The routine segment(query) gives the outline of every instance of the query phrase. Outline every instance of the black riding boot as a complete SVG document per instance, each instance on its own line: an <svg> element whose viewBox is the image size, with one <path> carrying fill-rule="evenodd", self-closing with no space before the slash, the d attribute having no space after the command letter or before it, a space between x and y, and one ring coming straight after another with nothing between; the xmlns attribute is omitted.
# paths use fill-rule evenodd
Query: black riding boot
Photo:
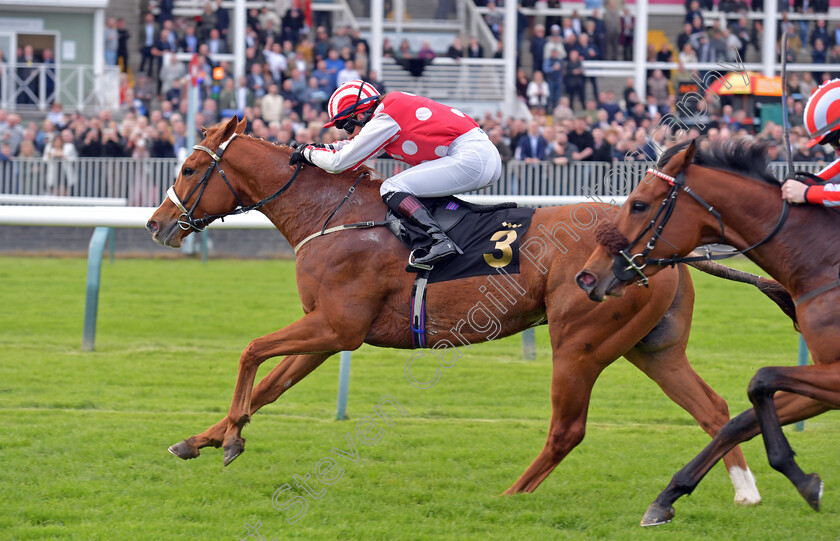
<svg viewBox="0 0 840 541"><path fill-rule="evenodd" d="M413 224L421 228L432 239L432 244L427 250L427 255L411 260L410 264L414 266L430 266L442 260L463 252L442 230L437 222L423 204L414 195L404 192L390 192L382 196L387 206L397 213L406 218Z"/></svg>

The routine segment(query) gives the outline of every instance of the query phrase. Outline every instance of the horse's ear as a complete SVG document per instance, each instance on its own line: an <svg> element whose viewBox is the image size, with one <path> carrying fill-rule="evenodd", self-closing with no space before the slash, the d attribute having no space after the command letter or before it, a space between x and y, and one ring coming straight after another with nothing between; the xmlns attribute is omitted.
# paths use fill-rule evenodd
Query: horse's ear
<svg viewBox="0 0 840 541"><path fill-rule="evenodd" d="M688 167L693 161L696 151L696 139L692 139L690 143L684 152L683 163L681 169L682 170Z"/></svg>
<svg viewBox="0 0 840 541"><path fill-rule="evenodd" d="M243 134L245 130L247 125L247 121L246 117L243 116L242 120L237 124L235 131L237 134L241 135Z"/></svg>
<svg viewBox="0 0 840 541"><path fill-rule="evenodd" d="M222 131L221 141L226 141L232 137L237 127L238 121L237 116L232 116L225 125Z"/></svg>

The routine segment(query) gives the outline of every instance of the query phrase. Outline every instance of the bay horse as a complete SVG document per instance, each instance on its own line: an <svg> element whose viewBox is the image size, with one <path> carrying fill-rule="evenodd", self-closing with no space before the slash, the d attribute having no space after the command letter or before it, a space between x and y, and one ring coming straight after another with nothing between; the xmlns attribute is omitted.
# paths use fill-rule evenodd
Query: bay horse
<svg viewBox="0 0 840 541"><path fill-rule="evenodd" d="M363 343L384 347L411 349L408 306L414 275L404 271L409 252L386 227L347 230L302 241L321 231L334 213L334 223L357 223L380 219L387 212L378 192L382 181L372 177L369 169L333 175L311 166L293 168L288 164L292 148L243 135L245 124L233 118L206 131L204 140L185 161L168 196L146 224L155 241L176 248L189 233L240 208L258 207L297 250L296 281L305 316L290 325L252 341L242 352L232 403L226 417L207 430L170 447L170 452L183 459L195 458L205 446L223 447L226 466L245 450L241 431L257 410L275 400L338 351L358 349ZM670 399L688 411L706 432L713 436L729 419L726 403L693 371L685 355L694 304L693 282L685 265L665 271L652 280L649 289L636 288L618 303L595 305L575 286L573 272L594 247L594 222L599 214L612 216L602 205L577 206L580 215L587 214L594 221L572 230L574 206L537 209L522 246L527 242L535 263L521 265L520 273L508 275L522 295L506 305L496 336L507 336L544 323L549 326L552 352L551 417L545 448L506 493L532 492L584 437L590 393L601 371L622 355L659 385ZM480 325L466 324L463 318L480 303L487 302L484 276L428 285L427 302L429 348L445 344L470 344L494 338ZM736 489L736 501L751 504L761 500L740 449L733 449L724 459ZM254 387L258 366L268 359L282 355L286 357ZM742 274L737 278L760 286L775 284Z"/></svg>
<svg viewBox="0 0 840 541"><path fill-rule="evenodd" d="M665 151L657 165L633 191L612 222L598 231L598 244L576 279L592 300L601 301L605 295L620 295L633 280L651 280L670 269L665 265L688 254L696 246L708 243L726 243L738 249L786 288L794 299L796 320L813 357L813 366L761 367L749 383L748 396L754 407L730 420L699 455L677 473L648 509L642 521L642 526L668 523L674 515L673 503L681 496L692 492L712 466L736 445L762 434L770 465L786 476L814 510L819 510L824 485L817 474L806 475L797 464L780 426L813 417L830 409L840 408L840 321L837 307L840 302L840 216L830 208L808 205L791 207L780 197L780 184L768 170L767 145L745 141L728 141L699 152L693 140Z"/></svg>

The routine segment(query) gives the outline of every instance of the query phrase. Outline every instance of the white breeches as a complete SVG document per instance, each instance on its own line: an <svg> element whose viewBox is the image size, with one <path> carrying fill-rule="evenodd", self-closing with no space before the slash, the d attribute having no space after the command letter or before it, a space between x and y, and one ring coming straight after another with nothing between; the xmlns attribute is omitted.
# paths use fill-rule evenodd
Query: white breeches
<svg viewBox="0 0 840 541"><path fill-rule="evenodd" d="M384 181L380 191L382 195L391 192L406 192L419 197L439 197L472 191L485 187L499 179L502 169L501 159L497 149L480 128L476 128L455 139L449 147L446 156L420 164L405 170Z"/></svg>

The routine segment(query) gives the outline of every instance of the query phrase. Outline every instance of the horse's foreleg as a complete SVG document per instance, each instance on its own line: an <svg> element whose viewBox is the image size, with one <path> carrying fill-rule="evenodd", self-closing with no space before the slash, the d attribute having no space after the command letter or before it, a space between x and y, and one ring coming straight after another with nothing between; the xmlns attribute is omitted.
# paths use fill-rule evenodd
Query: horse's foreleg
<svg viewBox="0 0 840 541"><path fill-rule="evenodd" d="M710 436L714 437L730 419L727 403L694 371L685 355L685 343L681 342L663 350L652 353L635 349L625 354L626 358L660 386L664 393L673 401L687 411ZM749 505L759 504L761 499L752 474L747 466L741 448L736 446L723 459L728 473L735 489L734 502Z"/></svg>
<svg viewBox="0 0 840 541"><path fill-rule="evenodd" d="M706 474L723 456L737 445L753 438L760 432L758 421L754 409L750 409L733 418L720 429L709 445L688 464L675 474L666 489L661 492L650 506L642 519L642 526L658 525L670 522L675 513L673 505L678 498L692 492ZM774 397L774 404L780 423L787 424L806 419L830 409L826 404L806 397L780 392Z"/></svg>
<svg viewBox="0 0 840 541"><path fill-rule="evenodd" d="M751 381L748 390L748 395L754 406L763 437L770 466L784 474L794 485L814 510L819 510L823 487L822 482L817 474L805 474L795 462L794 454L783 432L773 401L773 395L780 390L788 391L826 402L836 407L840 407L840 365L831 365L784 367L765 367L759 370Z"/></svg>
<svg viewBox="0 0 840 541"><path fill-rule="evenodd" d="M577 357L577 362L558 359L559 355L556 348L551 388L552 412L548 436L544 448L533 462L513 485L504 493L509 494L520 492L533 492L563 459L584 439L587 413L592 388L602 368L595 365L582 356Z"/></svg>
<svg viewBox="0 0 840 541"><path fill-rule="evenodd" d="M331 353L308 355L296 355L288 356L260 381L254 389L252 394L250 414L252 415L262 407L275 401L282 394L297 383L331 356ZM189 459L199 456L201 448L209 446L218 447L222 445L228 424L228 416L204 432L191 437L169 448L171 453L183 459Z"/></svg>
<svg viewBox="0 0 840 541"><path fill-rule="evenodd" d="M253 340L243 352L240 358L239 370L231 406L228 414L226 431L223 443L225 454L224 465L230 464L244 449L244 441L241 437L241 430L250 419L252 392L257 371L262 362L269 358L281 355L304 354L331 354L336 351L357 349L362 343L366 333L361 318L357 318L354 325L349 324L341 326L341 332L337 332L330 324L329 318L322 312L315 310L296 322L278 331Z"/></svg>

